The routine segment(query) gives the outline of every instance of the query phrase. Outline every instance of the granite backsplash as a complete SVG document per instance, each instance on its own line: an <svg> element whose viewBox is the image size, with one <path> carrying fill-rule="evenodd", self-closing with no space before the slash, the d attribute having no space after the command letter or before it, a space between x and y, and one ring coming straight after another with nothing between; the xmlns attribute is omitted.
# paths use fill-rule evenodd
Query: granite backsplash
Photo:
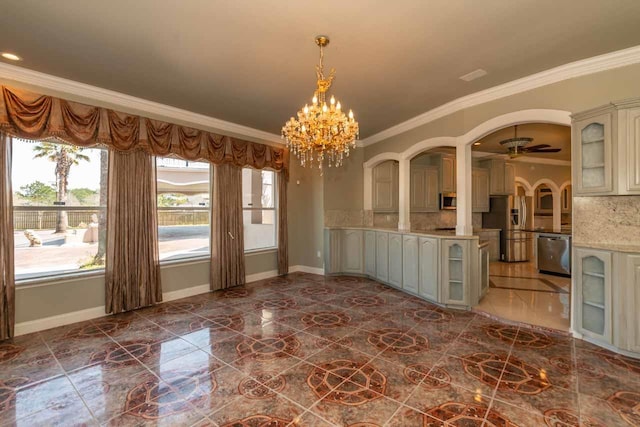
<svg viewBox="0 0 640 427"><path fill-rule="evenodd" d="M637 244L640 248L640 196L604 196L600 197L573 197L573 244L622 245Z"/></svg>

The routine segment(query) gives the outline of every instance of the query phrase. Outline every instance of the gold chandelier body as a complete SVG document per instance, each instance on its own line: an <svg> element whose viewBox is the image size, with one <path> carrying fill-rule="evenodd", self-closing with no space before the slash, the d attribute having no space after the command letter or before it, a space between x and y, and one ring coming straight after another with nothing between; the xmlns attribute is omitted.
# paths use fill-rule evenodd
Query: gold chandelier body
<svg viewBox="0 0 640 427"><path fill-rule="evenodd" d="M282 128L282 137L293 154L299 158L302 166L312 166L315 161L322 170L325 158L329 167L342 165L344 158L349 156L350 148L355 148L359 133L359 125L355 120L352 110L346 116L342 111L341 103L331 96L328 105L325 98L335 76L335 69L331 69L329 75L325 77L323 67L323 48L330 42L326 36L317 36L316 43L320 48L320 63L316 66L317 82L317 88L314 93L311 105L306 105L298 111L296 117L291 117Z"/></svg>

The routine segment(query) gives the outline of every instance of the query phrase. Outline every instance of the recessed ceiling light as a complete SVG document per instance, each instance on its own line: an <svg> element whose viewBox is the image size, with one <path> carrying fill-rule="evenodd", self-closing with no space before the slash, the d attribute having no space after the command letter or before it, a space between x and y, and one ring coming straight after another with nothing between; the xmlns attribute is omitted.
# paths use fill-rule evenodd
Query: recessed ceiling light
<svg viewBox="0 0 640 427"><path fill-rule="evenodd" d="M478 146L481 145L481 142L477 142L473 143L474 146Z"/></svg>
<svg viewBox="0 0 640 427"><path fill-rule="evenodd" d="M1 55L3 58L14 61L20 61L22 58L19 56L15 54L7 52L2 52Z"/></svg>
<svg viewBox="0 0 640 427"><path fill-rule="evenodd" d="M460 79L468 82L484 76L488 74L487 73L486 71L482 69L478 69L476 70L471 72L460 77Z"/></svg>

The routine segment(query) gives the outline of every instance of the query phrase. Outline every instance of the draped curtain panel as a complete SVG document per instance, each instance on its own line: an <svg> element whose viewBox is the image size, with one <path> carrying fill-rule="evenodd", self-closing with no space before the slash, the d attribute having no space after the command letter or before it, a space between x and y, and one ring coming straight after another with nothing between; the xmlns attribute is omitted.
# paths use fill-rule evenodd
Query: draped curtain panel
<svg viewBox="0 0 640 427"><path fill-rule="evenodd" d="M211 256L211 290L224 289L245 283L244 233L243 228L242 193L242 167L227 164L214 165L213 179L212 212L212 220L211 231L212 235Z"/></svg>
<svg viewBox="0 0 640 427"><path fill-rule="evenodd" d="M14 270L14 245L12 191L11 178L12 146L10 137L0 131L0 341L14 336L15 320L15 293Z"/></svg>
<svg viewBox="0 0 640 427"><path fill-rule="evenodd" d="M241 167L252 167L258 169L268 168L277 171L282 171L288 180L288 150L220 135L196 129L119 112L104 108L91 106L31 92L3 86L0 101L0 130L14 136L29 139L44 139L55 138L80 146L87 147L102 144L119 151L127 151L133 149L140 149L157 156L173 156L188 160L207 161L216 164L228 163Z"/></svg>
<svg viewBox="0 0 640 427"><path fill-rule="evenodd" d="M162 300L159 264L155 161L147 152L137 150L124 153L115 151L109 152L109 168L107 222L106 293L106 313L119 313L154 304Z"/></svg>
<svg viewBox="0 0 640 427"><path fill-rule="evenodd" d="M278 191L278 251L277 255L278 269L278 274L283 275L288 274L289 270L288 257L288 234L287 195L287 181L281 172L277 177Z"/></svg>

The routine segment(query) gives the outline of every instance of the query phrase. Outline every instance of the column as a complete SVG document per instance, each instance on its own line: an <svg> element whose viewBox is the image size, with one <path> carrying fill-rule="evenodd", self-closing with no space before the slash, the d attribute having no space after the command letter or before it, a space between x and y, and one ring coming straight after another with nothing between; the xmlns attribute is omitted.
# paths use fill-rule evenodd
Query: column
<svg viewBox="0 0 640 427"><path fill-rule="evenodd" d="M553 230L557 232L561 231L561 214L562 210L561 201L561 194L559 191L555 191L552 193L553 201Z"/></svg>
<svg viewBox="0 0 640 427"><path fill-rule="evenodd" d="M458 142L456 150L457 189L457 218L456 235L473 235L472 216L472 158L471 145Z"/></svg>
<svg viewBox="0 0 640 427"><path fill-rule="evenodd" d="M410 159L400 159L399 164L399 215L398 230L410 230L410 163Z"/></svg>

